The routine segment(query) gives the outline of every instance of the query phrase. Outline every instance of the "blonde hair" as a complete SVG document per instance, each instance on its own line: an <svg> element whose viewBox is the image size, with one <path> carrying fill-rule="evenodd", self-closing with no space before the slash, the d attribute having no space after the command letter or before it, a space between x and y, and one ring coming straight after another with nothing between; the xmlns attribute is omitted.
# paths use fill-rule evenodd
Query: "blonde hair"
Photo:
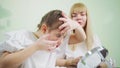
<svg viewBox="0 0 120 68"><path fill-rule="evenodd" d="M72 18L72 13L81 11L85 11L87 16L87 19L86 24L84 28L84 30L86 34L86 40L85 41L87 46L87 50L90 50L92 48L93 42L93 36L91 28L90 19L87 8L83 3L76 3L71 7L70 14L70 18Z"/></svg>

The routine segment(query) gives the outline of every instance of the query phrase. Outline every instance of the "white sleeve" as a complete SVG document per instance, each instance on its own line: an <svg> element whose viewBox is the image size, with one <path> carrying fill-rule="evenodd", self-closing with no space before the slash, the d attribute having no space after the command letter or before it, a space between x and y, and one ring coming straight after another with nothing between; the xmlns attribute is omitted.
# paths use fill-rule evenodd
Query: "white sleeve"
<svg viewBox="0 0 120 68"><path fill-rule="evenodd" d="M4 51L13 52L17 51L24 48L24 47L21 46L21 44L20 40L17 39L17 37L16 33L7 33L5 36L7 37L5 41L1 42L0 43L0 53L1 55Z"/></svg>

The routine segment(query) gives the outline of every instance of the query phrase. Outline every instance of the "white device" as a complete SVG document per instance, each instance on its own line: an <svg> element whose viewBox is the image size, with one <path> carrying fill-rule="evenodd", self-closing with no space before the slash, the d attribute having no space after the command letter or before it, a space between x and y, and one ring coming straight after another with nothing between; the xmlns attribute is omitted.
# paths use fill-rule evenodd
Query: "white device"
<svg viewBox="0 0 120 68"><path fill-rule="evenodd" d="M79 62L78 61L77 68L95 68L102 62L100 61L104 61L107 65L108 68L112 68L111 64L104 58L107 56L108 52L108 50L103 47L97 47L89 51L84 55L86 56L83 56Z"/></svg>

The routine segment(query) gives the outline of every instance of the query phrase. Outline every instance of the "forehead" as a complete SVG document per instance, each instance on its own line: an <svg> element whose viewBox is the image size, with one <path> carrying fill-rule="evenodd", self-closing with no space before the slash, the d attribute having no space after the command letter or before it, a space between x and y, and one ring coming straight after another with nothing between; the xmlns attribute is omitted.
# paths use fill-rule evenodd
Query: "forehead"
<svg viewBox="0 0 120 68"><path fill-rule="evenodd" d="M78 13L85 12L86 13L87 12L86 8L82 7L77 7L73 9L72 13Z"/></svg>
<svg viewBox="0 0 120 68"><path fill-rule="evenodd" d="M63 33L60 33L62 32L58 29L53 29L55 30L50 30L49 33L54 34L60 34L65 36L67 32Z"/></svg>
<svg viewBox="0 0 120 68"><path fill-rule="evenodd" d="M49 30L49 32L48 33L56 35L54 34L61 34L60 30L59 29L55 29L53 30Z"/></svg>
<svg viewBox="0 0 120 68"><path fill-rule="evenodd" d="M49 31L51 33L60 33L60 30L58 29L54 29Z"/></svg>

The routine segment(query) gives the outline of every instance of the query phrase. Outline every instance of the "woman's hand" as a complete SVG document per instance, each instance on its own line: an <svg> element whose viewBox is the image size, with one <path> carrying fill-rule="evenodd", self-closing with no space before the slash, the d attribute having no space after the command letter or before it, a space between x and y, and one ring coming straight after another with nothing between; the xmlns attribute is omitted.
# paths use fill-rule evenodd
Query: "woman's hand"
<svg viewBox="0 0 120 68"><path fill-rule="evenodd" d="M76 58L71 58L67 59L66 66L71 67L76 67L79 61L82 57L81 56Z"/></svg>
<svg viewBox="0 0 120 68"><path fill-rule="evenodd" d="M105 62L101 62L96 68L108 68L107 64Z"/></svg>
<svg viewBox="0 0 120 68"><path fill-rule="evenodd" d="M69 29L72 30L80 26L76 21L71 20L68 16L63 13L62 12L63 17L59 18L59 20L64 22L64 24L62 24L59 28L63 34L64 33L67 32Z"/></svg>
<svg viewBox="0 0 120 68"><path fill-rule="evenodd" d="M62 13L63 17L59 18L59 20L65 22L59 27L59 31L60 29L61 33L64 33L68 31L73 31L74 29L74 35L71 35L69 40L69 44L74 44L79 43L86 40L86 35L84 30L80 24L76 21L74 21L68 17L66 17L68 16L63 13L63 15Z"/></svg>

